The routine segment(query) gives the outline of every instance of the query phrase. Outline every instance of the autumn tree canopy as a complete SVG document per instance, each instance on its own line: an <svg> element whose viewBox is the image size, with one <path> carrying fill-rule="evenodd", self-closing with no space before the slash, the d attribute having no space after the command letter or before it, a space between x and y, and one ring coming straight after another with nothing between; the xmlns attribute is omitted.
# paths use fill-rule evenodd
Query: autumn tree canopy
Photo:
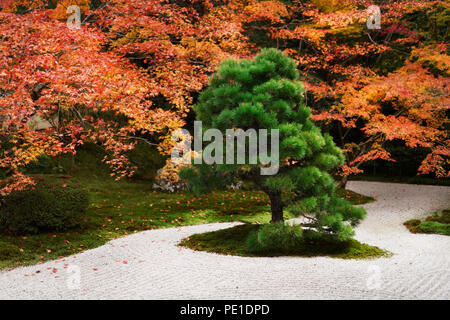
<svg viewBox="0 0 450 320"><path fill-rule="evenodd" d="M23 174L23 168L43 153L53 156L63 153L75 153L78 145L93 141L105 150L105 159L117 177L131 176L135 168L128 160L127 153L139 140L157 146L161 152L169 152L172 145L170 135L173 130L186 125L186 119L201 90L206 86L208 78L225 58L250 58L263 47L277 47L294 59L306 88L305 104L313 109L313 119L334 137L337 144L345 151L346 161L339 171L344 177L361 171L361 165L374 159L395 160L386 148L386 142L399 141L409 148L424 147L428 154L418 169L419 173L448 177L450 153L448 131L449 81L448 19L450 8L446 1L423 1L411 0L374 2L380 10L380 27L372 28L366 23L375 13L367 10L373 2L360 0L265 1L251 0L173 0L57 0L10 0L0 2L0 115L2 119L0 164L11 177L2 192L33 182ZM74 13L66 10L73 4L81 8L80 28L68 28L67 19ZM38 116L51 124L43 130L35 131L29 123Z"/></svg>
<svg viewBox="0 0 450 320"><path fill-rule="evenodd" d="M276 24L271 23L270 32L260 33L258 38L261 43L270 42L295 58L306 82L308 103L315 111L313 119L319 121L333 133L337 142L345 150L347 161L340 170L343 176L362 172L360 165L375 159L395 161L384 147L387 141L402 141L407 148L424 147L430 151L419 168L419 173L432 173L439 177L449 177L449 140L448 136L449 82L450 59L448 53L449 30L447 21L450 13L450 6L445 1L390 1L376 2L380 11L380 28L370 28L370 18L374 13L367 10L373 2L352 0L344 1L311 1L292 1L286 7L289 15Z"/></svg>
<svg viewBox="0 0 450 320"><path fill-rule="evenodd" d="M2 151L1 165L16 177L9 188L16 188L30 182L19 170L42 154L57 155L61 153L76 152L76 147L88 141L98 143L105 149L107 156L105 160L113 168L113 173L120 177L132 174L134 169L129 163L125 153L133 147L138 139L152 141L149 137L157 135L156 141L161 152L170 149L170 132L184 125L183 120L192 102L192 94L200 90L207 79L208 75L223 58L234 53L245 53L244 39L235 28L231 20L228 26L216 19L211 5L190 6L162 1L111 1L107 3L96 3L88 1L61 1L53 9L44 0L40 3L10 2L0 15L1 43L1 81ZM66 22L68 15L65 9L72 4L78 5L86 10L82 17L85 22L80 29L68 29ZM45 119L52 125L45 130L35 131L28 123L35 114Z"/></svg>

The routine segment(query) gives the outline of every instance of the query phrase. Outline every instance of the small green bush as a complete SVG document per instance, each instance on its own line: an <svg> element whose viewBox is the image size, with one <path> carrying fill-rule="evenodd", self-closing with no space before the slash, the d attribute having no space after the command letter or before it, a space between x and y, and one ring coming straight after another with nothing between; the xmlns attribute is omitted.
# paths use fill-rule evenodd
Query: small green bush
<svg viewBox="0 0 450 320"><path fill-rule="evenodd" d="M50 185L40 182L38 185L23 191L15 191L3 198L0 208L0 228L4 231L15 234L34 234L42 232L56 231L60 232L79 225L84 215L89 204L88 192L74 186L58 185Z"/></svg>
<svg viewBox="0 0 450 320"><path fill-rule="evenodd" d="M299 248L303 239L301 226L297 225L291 225L281 222L279 223L262 225L259 229L251 232L248 237L246 244L248 250L253 253L274 252L283 252L287 253L293 251Z"/></svg>

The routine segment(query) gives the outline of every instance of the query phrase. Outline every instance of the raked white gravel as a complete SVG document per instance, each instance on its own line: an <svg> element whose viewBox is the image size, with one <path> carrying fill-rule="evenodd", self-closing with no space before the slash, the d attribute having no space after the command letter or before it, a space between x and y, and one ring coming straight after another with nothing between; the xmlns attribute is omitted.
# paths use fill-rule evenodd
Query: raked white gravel
<svg viewBox="0 0 450 320"><path fill-rule="evenodd" d="M438 235L410 234L402 224L405 220L424 217L431 212L450 207L450 187L399 184L372 182L349 182L348 188L357 192L374 197L378 200L365 206L369 214L356 230L357 240L386 249L394 253L393 257L370 260L347 260L323 257L311 258L289 257L253 258L219 255L176 247L180 240L192 234L232 227L237 223L209 224L194 226L146 231L112 241L98 248L73 256L39 265L17 268L13 270L0 272L0 299L450 299L450 237Z"/></svg>

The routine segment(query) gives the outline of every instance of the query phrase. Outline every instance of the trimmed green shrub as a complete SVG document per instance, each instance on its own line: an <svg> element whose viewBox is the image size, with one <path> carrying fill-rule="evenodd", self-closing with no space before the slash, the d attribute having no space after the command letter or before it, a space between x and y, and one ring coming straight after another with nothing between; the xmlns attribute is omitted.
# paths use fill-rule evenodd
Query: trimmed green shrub
<svg viewBox="0 0 450 320"><path fill-rule="evenodd" d="M60 232L79 225L89 205L89 200L87 192L74 186L56 185L51 186L41 182L38 185L23 191L14 191L2 199L0 210L0 226L2 231L17 234L34 234L42 232L56 231Z"/></svg>
<svg viewBox="0 0 450 320"><path fill-rule="evenodd" d="M266 224L255 230L250 233L246 243L247 248L251 253L284 252L286 253L294 251L300 247L303 240L302 231L301 227L298 225L292 225L282 222L277 223Z"/></svg>

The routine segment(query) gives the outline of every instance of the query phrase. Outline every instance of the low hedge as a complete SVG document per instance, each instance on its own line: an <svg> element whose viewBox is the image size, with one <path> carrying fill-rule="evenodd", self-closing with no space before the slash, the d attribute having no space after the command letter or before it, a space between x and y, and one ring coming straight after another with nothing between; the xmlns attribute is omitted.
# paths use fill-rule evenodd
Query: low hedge
<svg viewBox="0 0 450 320"><path fill-rule="evenodd" d="M32 234L55 231L60 232L79 225L83 218L89 205L89 198L87 192L75 186L67 186L62 184L54 185L49 185L40 181L38 185L22 191L15 191L6 196L1 199L0 208L0 229L4 232L16 234Z"/></svg>

